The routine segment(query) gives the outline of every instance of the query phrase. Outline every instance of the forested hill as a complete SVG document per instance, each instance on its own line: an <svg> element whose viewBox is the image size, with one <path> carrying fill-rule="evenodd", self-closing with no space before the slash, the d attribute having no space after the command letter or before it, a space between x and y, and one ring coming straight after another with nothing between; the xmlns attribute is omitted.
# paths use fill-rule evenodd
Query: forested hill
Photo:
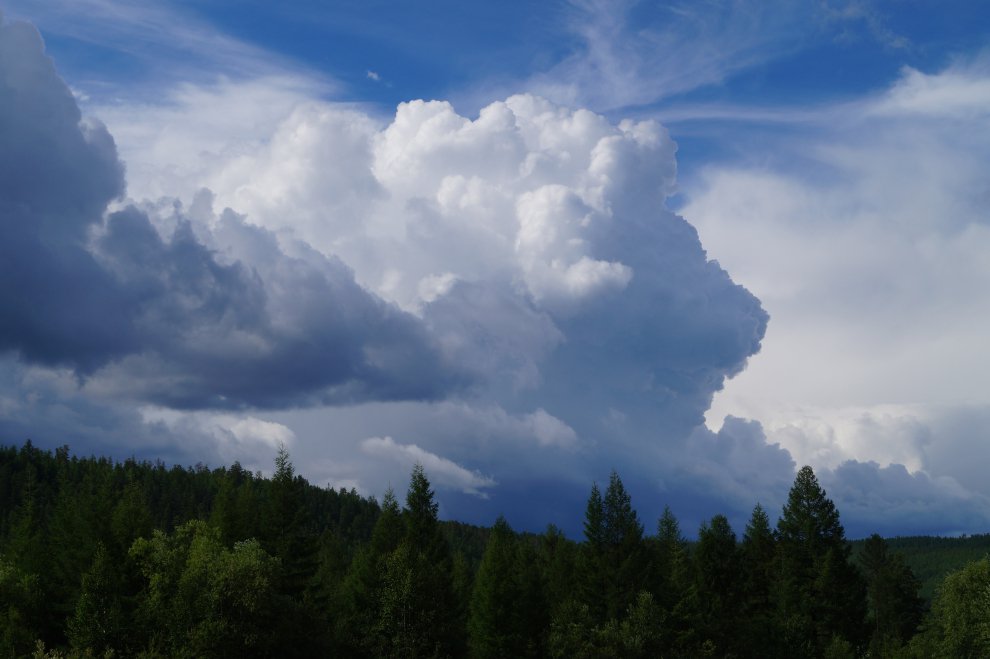
<svg viewBox="0 0 990 659"><path fill-rule="evenodd" d="M885 539L891 551L902 555L906 563L910 567L921 583L921 595L927 600L931 600L935 594L936 588L948 574L990 554L990 534L978 534L969 536L951 537L914 536L889 538ZM857 540L852 543L855 557L860 555L866 540Z"/></svg>
<svg viewBox="0 0 990 659"><path fill-rule="evenodd" d="M701 525L696 542L688 543L669 508L647 533L618 475L613 472L604 491L591 483L581 542L572 542L553 526L541 535L516 534L501 517L491 529L437 520L438 506L425 471L415 466L402 503L389 491L380 503L353 492L313 486L295 473L287 451L278 451L271 479L233 466L213 469L71 456L67 446L52 452L27 445L0 448L0 656L67 657L700 657L934 657L989 656L990 558L961 563L981 554L985 538L868 540L848 543L837 511L808 466L800 470L779 517L757 506L740 538L721 514ZM928 613L912 564L934 573L962 566L943 580Z"/></svg>

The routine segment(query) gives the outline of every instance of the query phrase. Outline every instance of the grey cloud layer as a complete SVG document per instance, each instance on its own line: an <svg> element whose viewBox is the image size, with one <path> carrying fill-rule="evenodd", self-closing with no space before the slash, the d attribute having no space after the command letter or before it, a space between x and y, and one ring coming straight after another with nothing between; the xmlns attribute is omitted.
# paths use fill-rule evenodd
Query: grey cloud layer
<svg viewBox="0 0 990 659"><path fill-rule="evenodd" d="M172 407L272 407L382 399L432 399L468 382L462 372L449 364L420 321L362 289L344 264L308 249L291 256L282 251L272 236L229 213L218 220L217 231L253 248L254 262L224 261L196 235L189 220L178 212L164 238L146 212L133 206L103 217L109 203L124 192L123 170L110 135L98 122L83 121L69 90L57 76L35 29L23 24L0 26L0 208L4 239L0 245L0 302L4 311L0 326L0 349L17 352L28 363L74 367L89 388Z"/></svg>

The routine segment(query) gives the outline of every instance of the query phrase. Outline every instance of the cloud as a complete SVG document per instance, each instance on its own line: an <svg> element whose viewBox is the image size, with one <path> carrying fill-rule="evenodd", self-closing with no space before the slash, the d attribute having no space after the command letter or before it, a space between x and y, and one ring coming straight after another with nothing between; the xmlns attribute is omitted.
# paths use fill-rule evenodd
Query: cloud
<svg viewBox="0 0 990 659"><path fill-rule="evenodd" d="M9 16L28 19L40 26L45 33L84 43L95 44L102 49L128 57L130 68L139 67L152 70L159 81L169 78L173 81L199 79L219 74L236 78L260 78L303 69L299 62L230 35L202 20L197 13L183 10L174 3L136 3L125 0L80 0L70 3L52 3L36 0L12 0L6 4ZM330 90L334 85L329 78L313 71L306 71L304 76ZM114 86L111 80L88 80L102 94ZM132 85L126 90L132 94L135 90Z"/></svg>
<svg viewBox="0 0 990 659"><path fill-rule="evenodd" d="M493 479L476 472L470 471L447 459L425 450L414 444L405 445L397 443L390 437L374 438L366 438L361 444L362 450L369 455L391 459L410 469L415 464L421 465L435 483L483 498L489 496L482 490L498 485Z"/></svg>
<svg viewBox="0 0 990 659"><path fill-rule="evenodd" d="M636 1L608 2L597 0L581 0L570 3L570 26L578 45L569 55L545 71L531 77L527 84L533 92L563 103L586 105L602 111L649 104L703 87L721 83L736 73L772 59L796 48L800 40L809 38L821 19L815 9L788 2L742 2L697 4L689 2L672 2L659 5Z"/></svg>
<svg viewBox="0 0 990 659"><path fill-rule="evenodd" d="M51 439L75 423L88 439L113 422L173 456L202 452L225 460L240 450L257 457L275 436L295 435L294 451L323 478L380 491L380 457L399 467L420 458L438 483L456 492L490 497L471 516L525 508L530 526L547 520L525 500L537 494L548 499L551 520L572 519L590 483L609 462L641 489L673 476L715 392L758 351L768 319L758 300L708 258L692 226L664 206L676 185L675 145L664 128L653 121L619 121L524 94L491 104L469 119L444 102L404 102L387 121L346 106L276 94L274 108L234 116L231 124L260 126L240 141L234 131L211 135L217 114L184 124L202 106L237 107L238 94L264 99L271 85L226 84L165 94L163 108L134 116L178 119L168 141L149 139L149 129L131 125L131 155L146 168L124 201L122 172L110 134L95 123L82 124L72 96L50 67L32 28L7 26L31 44L1 66L43 71L25 85L24 100L3 115L8 135L23 135L24 174L44 184L22 202L19 189L4 196L19 208L17 271L39 273L29 298L15 279L4 279L0 293L22 304L27 327L5 329L3 345L50 398L42 405L9 395L11 433L29 432L33 422ZM54 153L68 148L66 160L79 165L48 181ZM177 181L180 197L155 197L156 185ZM40 112L46 93L62 99L59 112ZM36 418L63 406L46 424ZM463 510L455 495L447 510ZM202 159L189 154L202 141ZM193 191L198 179L211 189ZM128 113L120 107L110 125Z"/></svg>
<svg viewBox="0 0 990 659"><path fill-rule="evenodd" d="M404 102L386 123L353 107L275 96L280 111L243 115L232 123L267 125L283 114L270 132L209 136L216 117L178 124L168 143L141 138L148 130L132 126L134 161L161 168L185 196L134 200L136 192L155 193L155 171L145 170L127 201L111 203L122 191L122 176L108 132L90 144L81 138L75 101L49 68L48 77L33 84L35 93L57 90L65 99L65 116L40 125L37 113L10 113L11 135L25 125L55 136L60 131L102 158L76 177L92 201L72 226L61 215L45 226L28 209L22 231L32 238L47 225L85 269L71 263L53 272L54 257L26 243L19 264L45 274L37 299L55 302L66 281L75 283L70 302L93 310L93 347L71 343L82 324L57 306L32 308L38 327L11 335L6 344L26 364L80 376L69 398L97 419L128 417L128 425L164 442L187 431L215 455L264 449L227 414L243 409L245 424L278 423L295 433L302 456L313 457L316 439L297 429L292 419L258 414L315 405L326 418L352 418L350 435L332 440L345 453L337 467L320 467L328 480L379 486L366 451L355 457L353 448L365 437L403 436L409 443L388 450L432 462L458 491L493 492L509 481L516 490L490 504L518 509L529 487L520 476L538 479L547 491L564 481L567 503L576 499L605 459L641 478L687 442L716 391L759 349L768 318L757 300L707 257L693 228L664 206L675 185L674 143L656 122L612 121L586 110L572 110L533 96L514 96L486 107L472 120L443 102ZM236 107L238 93L253 98L272 87L223 84L205 90L188 87L148 117L194 117L200 106ZM55 332L48 353L28 350L40 326ZM98 195L84 177L101 174L114 184ZM41 170L50 151L37 142L30 145ZM552 468L527 461L540 454L559 456ZM377 416L373 401L414 401L384 408ZM128 402L146 411L135 418L120 407ZM208 148L201 159L188 154L200 140ZM75 195L74 179L62 182L62 195ZM465 463L491 476L467 478ZM212 189L191 192L193 180L205 181ZM43 57L35 34L32 58Z"/></svg>
<svg viewBox="0 0 990 659"><path fill-rule="evenodd" d="M822 473L820 479L829 491L842 515L850 537L864 537L872 532L887 535L928 535L957 534L986 527L990 520L987 512L990 500L986 495L965 490L951 477L933 478L923 472L910 472L902 465L897 464L881 467L876 463L848 461L841 464L834 470Z"/></svg>
<svg viewBox="0 0 990 659"><path fill-rule="evenodd" d="M82 119L69 90L56 75L36 31L25 23L0 26L0 92L4 100L0 114L0 157L4 276L0 288L5 320L0 325L0 349L12 351L31 364L73 367L88 390L178 408L278 407L375 399L437 398L467 381L446 358L421 322L361 288L343 263L300 246L291 256L266 231L249 226L231 212L212 218L208 200L200 199L199 210L217 231L203 225L199 236L183 210L128 206L103 218L108 204L123 191L123 169L117 158L113 140L101 123ZM219 236L228 243L222 259L214 242ZM154 226L149 215L160 211L160 227Z"/></svg>
<svg viewBox="0 0 990 659"><path fill-rule="evenodd" d="M871 114L882 116L921 116L970 120L987 116L990 103L990 63L986 57L972 62L958 63L947 69L934 74L927 74L909 67L902 69L900 80L868 109Z"/></svg>
<svg viewBox="0 0 990 659"><path fill-rule="evenodd" d="M205 412L185 413L165 408L147 406L138 410L143 423L149 426L161 426L174 437L201 438L200 452L204 449L215 454L220 463L226 465L238 461L249 470L270 471L273 455L283 446L291 448L295 443L296 437L294 432L284 425L252 416L240 416Z"/></svg>
<svg viewBox="0 0 990 659"><path fill-rule="evenodd" d="M745 159L707 167L681 211L697 226L712 255L758 295L774 316L761 357L717 396L707 417L712 423L729 413L761 420L770 440L788 449L799 463L837 470L876 488L871 504L906 528L937 528L942 513L948 529L975 528L983 522L971 510L988 493L966 464L979 450L980 425L973 420L985 417L984 374L989 366L980 329L990 322L986 291L990 285L985 171L990 163L988 116L980 104L987 85L986 68L968 61L931 74L907 69L883 92L841 106L814 108L807 121L789 121L786 143L760 131L763 146L747 141ZM932 510L918 509L919 526L911 526L908 501L903 509L884 493L912 487L932 499ZM859 500L851 502L850 516L882 522ZM877 464L875 475L841 467L847 460ZM777 165L769 166L763 156L771 148ZM964 494L946 489L950 477Z"/></svg>

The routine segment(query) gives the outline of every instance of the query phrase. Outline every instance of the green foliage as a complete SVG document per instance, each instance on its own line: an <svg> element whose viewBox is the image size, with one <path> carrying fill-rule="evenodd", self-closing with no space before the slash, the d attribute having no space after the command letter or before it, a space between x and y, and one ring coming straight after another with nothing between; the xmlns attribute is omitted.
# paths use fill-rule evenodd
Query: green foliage
<svg viewBox="0 0 990 659"><path fill-rule="evenodd" d="M610 476L609 485L603 499L597 485L593 485L587 506L584 526L586 541L581 553L581 567L583 590L583 601L588 607L593 619L598 623L618 618L633 602L641 585L647 565L646 547L643 541L643 528L631 503L631 498L614 470Z"/></svg>
<svg viewBox="0 0 990 659"><path fill-rule="evenodd" d="M180 526L171 536L157 530L150 539L137 539L131 551L148 583L139 609L147 629L151 629L150 648L170 656L211 657L270 656L274 650L273 626L277 596L278 560L266 553L256 540L240 541L229 550L222 543L219 530L200 521L193 521Z"/></svg>
<svg viewBox="0 0 990 659"><path fill-rule="evenodd" d="M867 586L870 625L872 633L870 644L871 654L882 657L890 656L898 648L904 645L914 635L922 619L923 604L918 592L921 585L901 556L890 552L886 541L875 533L866 541L858 558Z"/></svg>
<svg viewBox="0 0 990 659"><path fill-rule="evenodd" d="M477 574L470 603L469 636L469 647L471 656L479 658L520 657L526 654L527 639L524 632L524 621L522 607L524 584L519 562L519 550L515 536L505 519L499 516L495 524Z"/></svg>
<svg viewBox="0 0 990 659"><path fill-rule="evenodd" d="M549 655L553 657L590 659L595 658L644 658L661 656L663 652L663 614L650 593L641 592L619 621L615 619L596 625L592 621L588 607L573 601L567 604L553 620L549 638Z"/></svg>
<svg viewBox="0 0 990 659"><path fill-rule="evenodd" d="M807 655L820 656L836 635L855 644L863 640L865 625L865 584L850 560L851 549L845 539L838 512L819 484L811 468L806 466L799 471L778 524L778 553L780 564L779 613L787 645Z"/></svg>
<svg viewBox="0 0 990 659"><path fill-rule="evenodd" d="M786 651L778 646L777 641L781 635L777 623L775 597L778 593L777 544L769 522L769 517L761 505L756 504L746 528L740 547L740 553L742 588L740 612L745 623L739 633L740 655L746 657L786 656Z"/></svg>
<svg viewBox="0 0 990 659"><path fill-rule="evenodd" d="M42 603L37 596L38 577L24 573L0 554L0 655L9 657L22 656L30 651L38 630L34 623L38 618Z"/></svg>
<svg viewBox="0 0 990 659"><path fill-rule="evenodd" d="M930 632L940 657L952 657L964 659L990 656L990 556L987 556L946 577L933 603Z"/></svg>
<svg viewBox="0 0 990 659"><path fill-rule="evenodd" d="M990 657L990 557L965 565L977 550L985 554L990 536L953 539L869 539L858 543L855 564L837 512L808 467L799 472L774 533L767 512L757 505L739 543L726 517L717 514L699 530L697 542L687 543L669 507L658 521L655 536L646 537L629 495L614 471L604 492L593 486L585 510L584 542L574 542L553 526L539 536L514 533L503 518L490 529L437 520L438 502L422 466L413 470L403 509L390 491L380 505L351 491L314 487L296 473L286 449L280 448L271 480L235 465L213 469L70 456L67 446L48 453L27 442L22 448L0 447L0 656L73 657L117 656L192 657L344 656L355 657L554 656L583 657ZM912 568L921 562L930 580L951 567L965 567L947 576L928 616Z"/></svg>
<svg viewBox="0 0 990 659"><path fill-rule="evenodd" d="M886 541L891 551L903 556L904 561L921 582L920 596L927 601L932 600L938 587L949 573L956 571L990 553L990 534L977 534L960 537L939 537L923 536L887 538ZM854 556L862 551L866 540L852 541Z"/></svg>
<svg viewBox="0 0 990 659"><path fill-rule="evenodd" d="M696 589L698 605L700 636L711 644L716 651L723 653L739 644L744 621L742 617L742 598L743 576L740 552L736 542L736 537L725 516L717 515L707 524L702 524L694 554L696 569Z"/></svg>
<svg viewBox="0 0 990 659"><path fill-rule="evenodd" d="M456 600L453 579L453 559L437 519L438 505L422 466L416 465L413 470L404 509L405 533L397 548L385 558L378 609L379 615L373 634L379 641L378 656L399 657L425 657L462 655L466 647L463 619L463 604Z"/></svg>
<svg viewBox="0 0 990 659"><path fill-rule="evenodd" d="M121 576L105 547L101 543L97 548L92 566L82 577L81 592L73 614L68 623L68 637L73 649L81 651L89 650L98 653L123 649L129 624L123 606Z"/></svg>

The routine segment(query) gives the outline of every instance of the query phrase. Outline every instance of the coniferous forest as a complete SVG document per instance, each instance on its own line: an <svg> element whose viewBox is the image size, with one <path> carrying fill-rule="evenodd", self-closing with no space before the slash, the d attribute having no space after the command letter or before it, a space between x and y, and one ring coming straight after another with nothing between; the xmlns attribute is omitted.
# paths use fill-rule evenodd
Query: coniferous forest
<svg viewBox="0 0 990 659"><path fill-rule="evenodd" d="M71 456L67 446L50 453L28 444L0 449L0 656L69 657L936 657L990 657L990 558L951 563L973 540L887 541L877 535L853 545L846 539L839 514L808 466L799 471L781 512L765 510L759 504L739 536L722 514L705 522L690 543L669 508L657 522L640 520L618 474L613 472L604 490L592 483L584 516L584 537L577 543L552 526L540 535L515 533L502 517L489 529L437 520L438 504L425 471L415 467L406 493L386 493L381 503L349 491L312 486L296 473L284 448L276 455L271 479L237 465L214 469ZM922 547L928 562L949 570L928 600L906 558L891 547Z"/></svg>

